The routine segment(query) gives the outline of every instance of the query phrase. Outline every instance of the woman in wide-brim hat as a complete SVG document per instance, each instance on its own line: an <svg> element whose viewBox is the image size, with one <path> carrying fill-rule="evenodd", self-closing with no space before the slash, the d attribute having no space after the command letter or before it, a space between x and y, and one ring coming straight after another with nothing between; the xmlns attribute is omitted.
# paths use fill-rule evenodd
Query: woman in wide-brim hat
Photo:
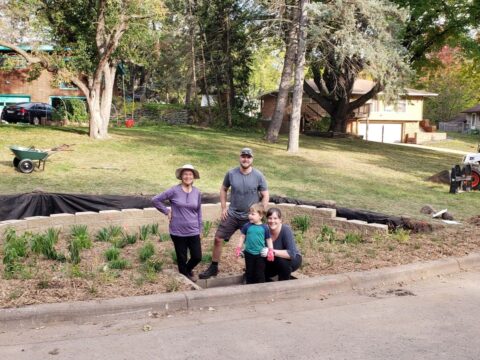
<svg viewBox="0 0 480 360"><path fill-rule="evenodd" d="M153 206L169 218L169 232L175 248L179 272L193 280L194 278L193 270L197 264L201 261L202 256L200 236L203 230L201 207L201 193L197 187L193 186L194 180L200 178L199 172L191 164L186 164L175 170L175 175L177 179L181 180L180 184L174 186L152 198ZM170 205L168 209L162 202L169 199ZM190 257L188 260L188 252L190 252Z"/></svg>

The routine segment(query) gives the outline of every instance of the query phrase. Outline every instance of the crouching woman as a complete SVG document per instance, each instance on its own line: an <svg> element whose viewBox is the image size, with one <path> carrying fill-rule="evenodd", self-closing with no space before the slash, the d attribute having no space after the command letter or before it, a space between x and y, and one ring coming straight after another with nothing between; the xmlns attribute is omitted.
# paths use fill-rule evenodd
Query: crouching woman
<svg viewBox="0 0 480 360"><path fill-rule="evenodd" d="M274 262L266 262L265 275L266 280L269 281L273 277L278 275L278 281L289 280L291 277L291 273L297 270L302 265L302 257L297 248L292 229L287 225L282 223L282 215L280 209L272 207L267 210L267 222L270 232L271 238L273 242Z"/></svg>

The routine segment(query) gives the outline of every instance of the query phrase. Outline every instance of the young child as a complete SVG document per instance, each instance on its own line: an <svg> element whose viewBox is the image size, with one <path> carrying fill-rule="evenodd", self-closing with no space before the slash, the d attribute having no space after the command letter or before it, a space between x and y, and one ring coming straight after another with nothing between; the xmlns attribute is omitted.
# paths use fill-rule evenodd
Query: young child
<svg viewBox="0 0 480 360"><path fill-rule="evenodd" d="M274 261L273 245L268 226L262 223L262 219L265 214L265 208L259 203L251 206L249 210L249 222L242 227L241 232L241 237L238 245L235 251L237 257L241 255L242 247L244 246L244 253L246 269L246 283L249 284L265 282L265 259L261 254L266 245L268 246L267 255L267 261Z"/></svg>

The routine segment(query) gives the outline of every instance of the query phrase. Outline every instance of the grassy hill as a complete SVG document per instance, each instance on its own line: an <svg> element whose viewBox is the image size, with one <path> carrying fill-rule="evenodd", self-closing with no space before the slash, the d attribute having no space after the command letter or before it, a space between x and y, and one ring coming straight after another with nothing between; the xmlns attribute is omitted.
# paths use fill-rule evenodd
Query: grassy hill
<svg viewBox="0 0 480 360"><path fill-rule="evenodd" d="M0 194L29 192L35 189L51 192L102 194L155 194L176 183L173 170L185 163L191 163L199 169L202 178L195 183L205 193L217 193L226 170L237 165L239 150L246 145L255 151L255 166L265 173L272 194L312 200L330 199L336 201L339 206L367 209L395 215L408 215L419 217L419 209L427 203L438 209L448 208L458 219L464 219L477 214L480 192L452 195L448 193L448 186L427 182L426 178L461 161L461 156L413 148L348 139L329 139L301 137L300 141L301 151L295 155L289 155L286 151L286 137L277 144L267 144L262 141L261 134L243 132L163 125L155 127L126 128L111 129L111 140L100 141L88 139L85 129L32 127L28 126L0 126ZM13 144L49 148L63 144L75 144L72 151L59 152L49 158L44 172L36 171L28 176L14 170L12 163L13 156L7 147Z"/></svg>

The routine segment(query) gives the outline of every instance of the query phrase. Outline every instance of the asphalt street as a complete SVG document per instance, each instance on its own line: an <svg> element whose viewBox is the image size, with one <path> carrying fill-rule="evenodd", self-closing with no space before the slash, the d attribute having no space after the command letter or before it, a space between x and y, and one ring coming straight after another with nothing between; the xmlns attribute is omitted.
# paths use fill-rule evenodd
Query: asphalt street
<svg viewBox="0 0 480 360"><path fill-rule="evenodd" d="M470 271L413 283L360 291L331 296L326 294L320 299L305 299L300 293L297 300L276 302L266 299L264 304L233 308L205 308L200 311L179 313L163 316L150 315L143 319L125 319L105 318L95 323L78 324L64 323L33 328L11 329L0 333L0 360L43 359L283 359L437 359L480 359L480 271Z"/></svg>

